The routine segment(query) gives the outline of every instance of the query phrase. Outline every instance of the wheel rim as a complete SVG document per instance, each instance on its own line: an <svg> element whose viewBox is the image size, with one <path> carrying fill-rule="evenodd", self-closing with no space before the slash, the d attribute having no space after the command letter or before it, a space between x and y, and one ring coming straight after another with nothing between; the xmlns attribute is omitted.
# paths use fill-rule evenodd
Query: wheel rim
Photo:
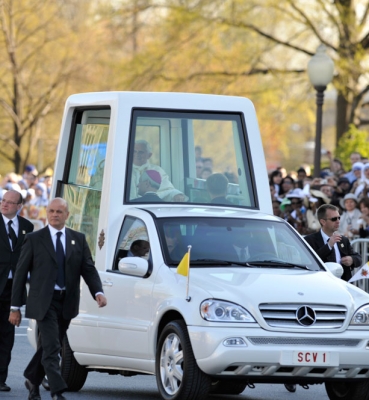
<svg viewBox="0 0 369 400"><path fill-rule="evenodd" d="M173 395L177 393L179 389L183 379L183 355L182 346L179 338L176 334L172 333L167 336L162 346L160 358L160 374L161 380L163 387L168 394Z"/></svg>

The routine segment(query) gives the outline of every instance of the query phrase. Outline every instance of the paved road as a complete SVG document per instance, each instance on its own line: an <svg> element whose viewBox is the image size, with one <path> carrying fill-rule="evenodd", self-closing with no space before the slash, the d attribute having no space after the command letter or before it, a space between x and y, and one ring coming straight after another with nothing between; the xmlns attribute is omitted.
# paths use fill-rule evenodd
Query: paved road
<svg viewBox="0 0 369 400"><path fill-rule="evenodd" d="M65 395L68 400L99 400L114 399L137 400L160 400L156 384L155 377L149 376L123 377L93 372L89 374L85 385L79 393L66 393ZM24 319L21 326L16 329L16 340L12 355L12 361L7 382L12 389L11 392L0 394L0 400L17 399L15 400L27 399L28 393L24 386L23 370L33 354L33 350L28 341L26 332L28 321ZM237 399L244 400L326 400L328 399L323 385L318 385L312 386L309 390L305 390L301 387L297 387L297 392L293 394L286 391L283 385L257 385L255 389L246 389L240 396L210 396L208 400L233 400ZM42 399L50 399L50 394L41 387L41 393Z"/></svg>

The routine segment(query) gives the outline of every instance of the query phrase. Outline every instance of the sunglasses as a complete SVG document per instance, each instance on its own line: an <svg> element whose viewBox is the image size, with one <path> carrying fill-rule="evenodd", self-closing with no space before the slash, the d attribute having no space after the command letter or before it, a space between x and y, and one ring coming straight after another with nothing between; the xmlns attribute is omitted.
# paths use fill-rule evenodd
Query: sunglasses
<svg viewBox="0 0 369 400"><path fill-rule="evenodd" d="M302 204L302 202L300 201L293 201L295 202L291 202L291 204L296 205Z"/></svg>
<svg viewBox="0 0 369 400"><path fill-rule="evenodd" d="M333 222L337 222L335 221L340 220L341 217L339 216L337 217L329 218L325 218L325 220L329 220Z"/></svg>

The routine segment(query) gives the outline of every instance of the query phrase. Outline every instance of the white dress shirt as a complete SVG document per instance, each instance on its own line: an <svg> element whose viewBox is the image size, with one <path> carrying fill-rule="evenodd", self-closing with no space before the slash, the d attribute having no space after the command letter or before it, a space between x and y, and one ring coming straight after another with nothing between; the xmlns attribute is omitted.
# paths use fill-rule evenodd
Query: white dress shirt
<svg viewBox="0 0 369 400"><path fill-rule="evenodd" d="M60 230L55 229L55 228L50 225L48 225L53 243L55 251L56 251L56 246L57 234L58 232L62 232L62 236L61 234L60 239L65 254L66 246L66 242L65 227L64 227ZM60 288L56 283L54 289L57 290L64 290L65 288L66 287Z"/></svg>

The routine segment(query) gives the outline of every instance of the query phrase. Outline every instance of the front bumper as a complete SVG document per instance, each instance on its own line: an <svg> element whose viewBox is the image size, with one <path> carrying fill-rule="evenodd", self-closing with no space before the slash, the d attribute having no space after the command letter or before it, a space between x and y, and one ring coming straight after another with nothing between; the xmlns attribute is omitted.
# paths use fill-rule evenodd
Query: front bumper
<svg viewBox="0 0 369 400"><path fill-rule="evenodd" d="M268 332L261 329L216 328L189 326L188 329L194 354L200 369L209 375L221 377L245 378L253 382L281 382L292 379L301 382L320 382L339 379L350 380L369 378L369 332L354 330L333 334L305 334ZM230 338L242 338L244 345L225 345L225 341Z"/></svg>

